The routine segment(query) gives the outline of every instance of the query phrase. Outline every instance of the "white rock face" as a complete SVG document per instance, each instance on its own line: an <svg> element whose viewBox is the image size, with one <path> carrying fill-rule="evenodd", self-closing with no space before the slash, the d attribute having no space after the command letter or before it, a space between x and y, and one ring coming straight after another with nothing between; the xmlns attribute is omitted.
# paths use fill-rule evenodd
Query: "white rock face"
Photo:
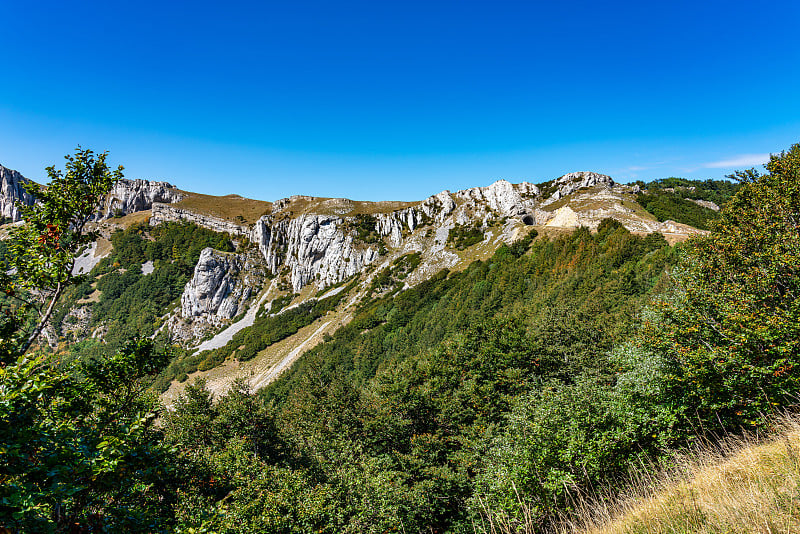
<svg viewBox="0 0 800 534"><path fill-rule="evenodd" d="M321 287L334 284L358 272L379 258L379 245L358 243L349 225L356 218L333 215L313 214L303 214L293 218L280 218L275 214L260 217L250 232L250 240L257 244L271 273L276 274L287 268L293 289L298 291L310 283L315 282ZM374 214L376 232L382 236L388 236L391 245L396 247L402 245L404 232L410 232L426 222L443 221L457 207L449 192L445 191L427 199L418 205L386 213ZM341 206L341 210L349 212L353 207L342 199L327 200L324 207ZM274 204L285 208L292 201L311 197L293 197L287 201L279 201Z"/></svg>
<svg viewBox="0 0 800 534"><path fill-rule="evenodd" d="M0 217L9 218L14 222L20 221L21 216L17 201L29 206L34 203L34 198L24 189L23 184L30 181L15 170L8 169L0 165Z"/></svg>
<svg viewBox="0 0 800 534"><path fill-rule="evenodd" d="M503 216L513 216L525 214L528 208L518 190L509 182L505 180L499 180L487 187L477 187L457 192L455 195L458 199L470 203L476 207L480 204L484 204L491 210ZM535 189L537 186L530 186Z"/></svg>
<svg viewBox="0 0 800 534"><path fill-rule="evenodd" d="M379 258L379 245L359 243L349 225L356 219L340 215L318 214L302 214L293 218L281 217L283 210L298 200L315 200L310 197L293 197L273 202L273 214L262 216L249 231L250 240L257 244L269 271L276 275L286 269L294 291L298 291L310 283L316 283L321 287L334 284L358 272ZM398 247L403 244L404 236L422 225L430 224L438 228L451 218L461 224L477 219L484 221L493 213L502 216L521 216L534 212L534 197L540 192L535 185L524 182L515 186L503 179L487 187L470 189L452 194L447 190L432 196L417 205L387 213L374 214L376 232L381 236L388 236L390 246ZM179 218L193 221L216 230L242 234L241 226L232 230L227 228L231 223L208 220L204 217L181 212L177 208L155 204L153 210L152 223ZM324 202L322 207L327 211L347 213L353 209L352 202L342 199L331 199Z"/></svg>
<svg viewBox="0 0 800 534"><path fill-rule="evenodd" d="M78 306L72 308L65 316L61 322L60 335L65 335L71 332L76 340L80 340L84 339L90 335L89 325L92 317L92 310L91 306Z"/></svg>
<svg viewBox="0 0 800 534"><path fill-rule="evenodd" d="M154 202L170 203L180 201L182 196L176 188L167 182L160 182L137 179L133 180L121 179L113 186L98 214L98 219L105 219L118 215L126 215L134 212L151 209ZM21 202L26 205L32 205L35 199L25 191L23 184L29 181L18 172L4 167L0 164L0 216L10 218L15 222L20 219L20 212L15 202Z"/></svg>
<svg viewBox="0 0 800 534"><path fill-rule="evenodd" d="M606 175L592 172L581 171L566 174L556 179L555 184L559 189L548 199L543 204L555 201L569 195L582 188L587 187L603 186L608 189L612 188L615 184L612 178Z"/></svg>
<svg viewBox="0 0 800 534"><path fill-rule="evenodd" d="M421 209L426 216L433 218L438 222L442 222L456 208L456 204L451 196L449 191L446 190L427 198L421 205Z"/></svg>
<svg viewBox="0 0 800 534"><path fill-rule="evenodd" d="M105 256L100 256L96 255L97 249L97 242L93 242L81 255L75 258L75 262L73 266L72 273L74 275L85 274L90 272Z"/></svg>
<svg viewBox="0 0 800 534"><path fill-rule="evenodd" d="M125 215L139 211L151 209L154 203L174 203L184 198L174 186L166 182L143 180L139 179L135 180L122 179L116 183L107 197L101 212L101 218L108 218L118 215Z"/></svg>
<svg viewBox="0 0 800 534"><path fill-rule="evenodd" d="M295 291L299 291L302 287L315 280L319 280L321 285L332 285L358 272L378 257L377 247L356 246L352 235L341 228L346 221L339 216L308 214L304 214L292 219L284 219L274 223L271 216L264 216L255 224L251 233L251 241L257 243L269 269L275 275L283 268L289 269L291 283Z"/></svg>
<svg viewBox="0 0 800 534"><path fill-rule="evenodd" d="M181 299L181 316L185 319L198 319L207 324L218 326L233 318L243 309L243 305L260 286L263 281L260 265L254 264L253 259L246 254L234 254L217 251L211 248L206 248L201 253L192 278L185 287Z"/></svg>
<svg viewBox="0 0 800 534"><path fill-rule="evenodd" d="M334 217L318 215L304 215L293 220L289 227L288 252L285 263L291 270L291 281L296 292L317 277L326 285L335 283L358 272L378 257L377 247L358 248L354 246L353 237L339 230L341 219Z"/></svg>
<svg viewBox="0 0 800 534"><path fill-rule="evenodd" d="M718 205L712 201L701 200L695 199L686 199L698 205L718 212L722 208Z"/></svg>

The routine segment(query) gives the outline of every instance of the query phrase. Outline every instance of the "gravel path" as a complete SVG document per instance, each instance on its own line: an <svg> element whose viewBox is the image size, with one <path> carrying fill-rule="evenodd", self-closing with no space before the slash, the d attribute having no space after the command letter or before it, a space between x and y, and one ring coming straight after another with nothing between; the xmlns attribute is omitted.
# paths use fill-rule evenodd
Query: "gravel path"
<svg viewBox="0 0 800 534"><path fill-rule="evenodd" d="M212 338L202 343L196 347L194 354L207 350L218 349L225 346L233 337L237 333L243 329L253 325L258 311L270 292L272 283L263 294L260 299L249 307L243 318L237 322L232 324Z"/></svg>
<svg viewBox="0 0 800 534"><path fill-rule="evenodd" d="M306 345L311 341L333 321L328 321L324 323L312 334L304 341L295 348L285 357L275 365L262 377L254 377L251 381L252 387L254 391L266 385L273 380L300 355Z"/></svg>

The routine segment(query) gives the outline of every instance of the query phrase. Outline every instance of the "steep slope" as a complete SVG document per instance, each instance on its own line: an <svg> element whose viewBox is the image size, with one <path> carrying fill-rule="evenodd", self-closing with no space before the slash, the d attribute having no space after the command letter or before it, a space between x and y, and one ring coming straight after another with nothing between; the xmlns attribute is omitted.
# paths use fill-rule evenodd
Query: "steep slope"
<svg viewBox="0 0 800 534"><path fill-rule="evenodd" d="M195 363L183 367L190 372L208 371L212 388L223 392L236 377L248 373L252 384L261 386L326 335L348 322L361 302L415 286L445 269L460 271L473 261L491 256L502 244L508 244L535 228L543 235L556 235L583 225L595 230L604 218L613 218L635 233L661 232L671 242L685 239L698 230L669 221L660 222L635 202L638 188L616 184L610 176L589 172L574 172L537 186L527 182L514 185L502 179L490 185L453 192L444 191L417 202L365 202L298 195L269 203L235 196L216 197L180 190L165 182L126 179L117 183L97 215L97 226L104 238L77 260L76 273L87 273L111 252L108 241L115 231L148 221L152 228L167 223L190 223L232 236L235 252L203 250L179 301L161 320L158 330L184 347ZM269 329L282 322L291 324L278 339L245 345L247 356L227 345L247 337L252 340L270 317ZM3 206L11 206L20 196L22 177L9 171L4 174ZM336 289L335 306L324 304L327 290L347 280L352 283ZM318 312L298 319L295 315L298 306L313 306ZM85 305L63 312L69 317L88 313ZM142 267L142 277L153 270L152 262ZM211 371L227 360L238 364L225 366ZM104 337L102 328L93 334ZM51 341L61 334L51 332Z"/></svg>
<svg viewBox="0 0 800 534"><path fill-rule="evenodd" d="M659 480L652 476L643 476L639 484L630 490L632 495L626 500L612 498L601 506L588 505L572 524L565 525L564 532L584 531L594 534L632 534L656 532L687 533L703 533L800 532L800 422L796 417L786 419L770 441L760 442L754 439L731 441L714 450L704 450L678 458L679 468ZM592 526L581 525L581 519Z"/></svg>
<svg viewBox="0 0 800 534"><path fill-rule="evenodd" d="M533 227L548 235L584 226L595 229L605 217L616 219L630 230L641 235L659 231L671 242L685 239L698 230L669 221L661 223L635 203L635 188L615 184L610 177L595 173L571 173L539 187L529 183L514 184L504 181L452 193L447 190L416 203L374 203L296 196L261 207L270 210L250 226L219 217L220 209L213 215L189 210L180 205L153 205L153 221L186 220L248 239L260 252L270 285L254 288L250 304L269 311L273 301L289 298L292 306L316 301L326 288L352 279L340 304L318 319L309 316L306 321L290 320L295 325L277 346L262 347L258 342L255 357L245 348L246 331L233 338L232 331L263 328L247 317L230 324L230 314L219 318L213 312L199 315L184 307L169 318L171 335L191 346L198 335L229 327L191 351L194 363L186 364L185 370L203 369L211 390L223 393L237 376L248 376L252 386L261 387L321 339L349 321L359 304L377 295L412 287L444 269L461 270L475 260L487 258L501 246L525 235ZM208 277L201 265L182 296L183 302L193 302L212 294L232 302L220 304L223 310L234 304L238 311L246 305L235 292L226 297L222 278ZM415 255L414 265L396 278L397 262L408 255ZM170 395L181 389L176 383ZM287 308L272 313L279 317ZM249 355L243 360L242 349ZM231 362L213 369L226 360ZM219 350L226 356L214 355Z"/></svg>

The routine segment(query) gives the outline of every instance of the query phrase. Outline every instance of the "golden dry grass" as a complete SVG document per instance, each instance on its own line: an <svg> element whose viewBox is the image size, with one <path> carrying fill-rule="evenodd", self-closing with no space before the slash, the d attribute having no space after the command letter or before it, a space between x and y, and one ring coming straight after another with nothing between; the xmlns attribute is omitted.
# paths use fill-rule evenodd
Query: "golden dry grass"
<svg viewBox="0 0 800 534"><path fill-rule="evenodd" d="M361 214L373 215L379 213L387 213L420 204L417 202L389 201L370 202L366 201L357 201L341 198L307 197L300 196L292 201L284 208L284 212L293 214L293 216L311 213L315 214L345 216L353 216Z"/></svg>
<svg viewBox="0 0 800 534"><path fill-rule="evenodd" d="M250 225L254 223L263 215L271 212L272 203L263 201L245 198L237 195L217 196L181 191L185 195L182 200L173 204L173 206L231 221L240 224Z"/></svg>
<svg viewBox="0 0 800 534"><path fill-rule="evenodd" d="M152 215L152 210L144 210L142 211L134 212L118 218L109 219L104 223L107 224L125 229L135 224L147 223Z"/></svg>
<svg viewBox="0 0 800 534"><path fill-rule="evenodd" d="M593 504L583 504L576 516L562 524L561 532L586 532L592 534L676 534L688 533L717 534L761 533L770 534L800 533L800 417L796 417L781 420L778 436L768 440L758 440L752 437L727 441L715 448L707 448L676 458L676 468L669 473L656 476L644 475L634 483L626 497L614 499L595 499Z"/></svg>
<svg viewBox="0 0 800 534"><path fill-rule="evenodd" d="M272 212L273 203L264 201L244 198L237 195L217 196L205 195L197 193L182 191L185 197L173 206L204 214L209 215L245 225L254 224L261 216ZM309 213L329 215L352 216L359 214L366 214L387 213L419 204L419 202L385 201L379 202L355 201L345 199L297 196L281 212L295 216Z"/></svg>
<svg viewBox="0 0 800 534"><path fill-rule="evenodd" d="M78 305L90 303L99 302L101 294L101 291L95 289L93 292L86 297L77 301Z"/></svg>
<svg viewBox="0 0 800 534"><path fill-rule="evenodd" d="M95 251L95 257L104 257L111 253L113 246L112 242L106 238L100 237L97 241L97 247Z"/></svg>

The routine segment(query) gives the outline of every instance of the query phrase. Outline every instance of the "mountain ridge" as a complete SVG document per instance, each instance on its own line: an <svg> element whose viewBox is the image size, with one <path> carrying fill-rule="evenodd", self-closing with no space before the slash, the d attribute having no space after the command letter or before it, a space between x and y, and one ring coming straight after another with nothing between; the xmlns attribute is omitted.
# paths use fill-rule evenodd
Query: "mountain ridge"
<svg viewBox="0 0 800 534"><path fill-rule="evenodd" d="M242 330L253 328L254 308L278 315L291 308L320 300L323 290L354 279L343 302L281 341L286 348L259 349L254 360L223 368L208 363L202 366L213 377L208 386L221 394L238 377L248 372L251 385L260 387L322 338L350 321L355 306L377 294L385 293L384 279L394 280L405 258L414 257L415 265L394 282L396 292L412 287L446 269L459 271L477 259L487 258L499 248L525 236L533 229L546 235L585 226L595 230L603 219L613 218L631 231L640 234L660 232L674 243L702 231L670 221L660 222L635 202L639 187L618 184L608 175L584 171L570 173L539 185L499 180L485 187L474 187L453 192L446 190L414 202L375 202L297 195L269 202L232 195L217 197L182 190L167 182L123 179L116 184L96 215L96 226L107 240L131 223L152 227L168 223L190 223L231 236L237 250L231 253L208 248L203 250L177 304L164 315L156 332L167 332L169 339L186 347L193 356L211 353L204 361L217 362L213 355ZM109 247L93 246L78 259L84 273L113 252ZM84 317L92 313L88 305L75 304L67 315ZM272 312L274 302L290 298L289 307ZM48 329L52 345L63 333ZM174 382L168 395L173 396L182 387ZM102 324L90 334L103 336ZM15 184L25 181L17 172ZM0 201L13 202L9 194Z"/></svg>

